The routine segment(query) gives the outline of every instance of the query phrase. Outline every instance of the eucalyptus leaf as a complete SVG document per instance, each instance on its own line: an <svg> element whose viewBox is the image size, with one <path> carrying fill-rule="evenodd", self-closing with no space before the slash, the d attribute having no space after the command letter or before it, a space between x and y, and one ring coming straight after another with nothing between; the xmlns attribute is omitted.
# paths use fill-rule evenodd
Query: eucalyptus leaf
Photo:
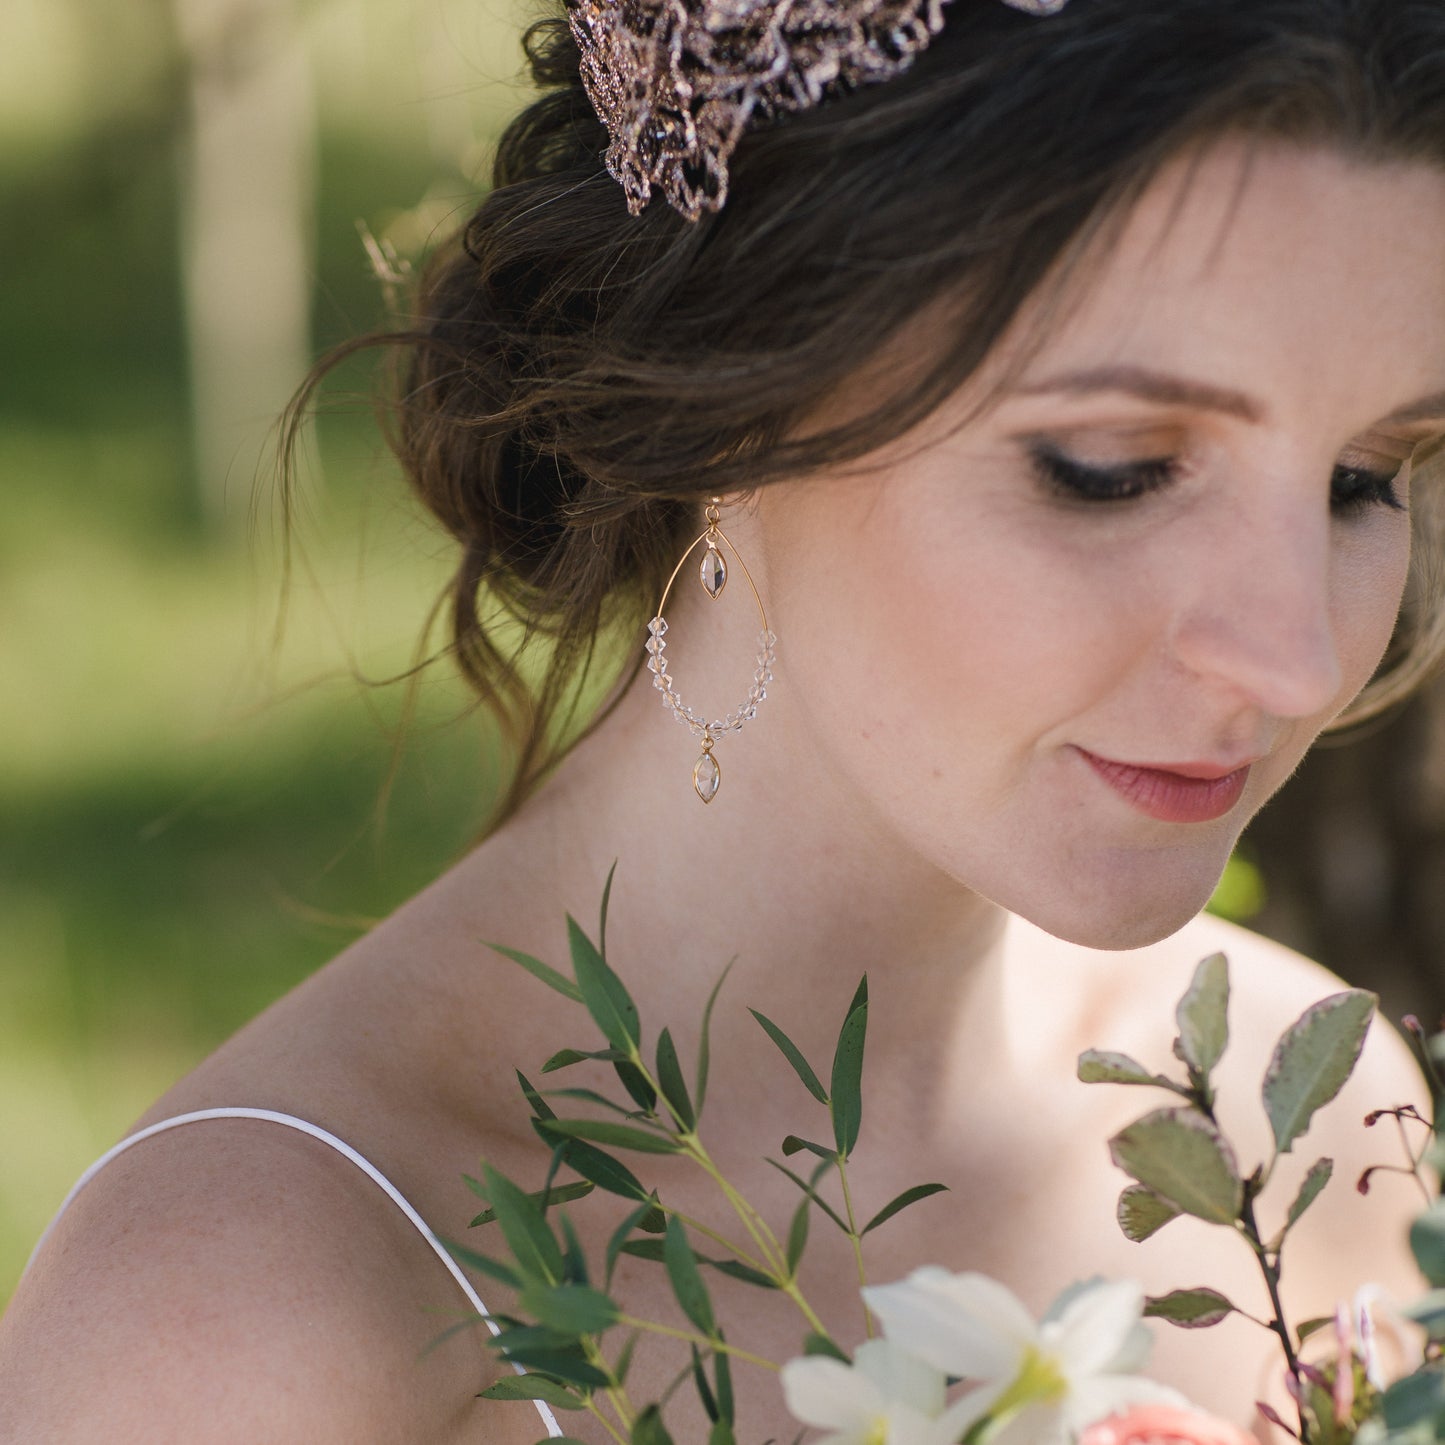
<svg viewBox="0 0 1445 1445"><path fill-rule="evenodd" d="M710 1031L713 1009L721 989L737 958L733 958L724 969L711 990L702 1015L694 1092L695 1100L695 1114L699 1119L702 1113L707 1089L710 1062Z"/></svg>
<svg viewBox="0 0 1445 1445"><path fill-rule="evenodd" d="M1131 1184L1122 1191L1117 1206L1116 1217L1122 1232L1133 1242L1143 1242L1182 1213L1179 1208L1150 1189L1140 1184Z"/></svg>
<svg viewBox="0 0 1445 1445"><path fill-rule="evenodd" d="M940 1183L927 1183L911 1187L898 1195L874 1215L864 1226L860 1233L860 1238L887 1221L915 1202L942 1192L947 1192L947 1186Z"/></svg>
<svg viewBox="0 0 1445 1445"><path fill-rule="evenodd" d="M545 1097L557 1099L569 1099L591 1103L628 1119L635 1120L639 1118L638 1111L624 1106L593 1089L582 1087L569 1087L547 1090Z"/></svg>
<svg viewBox="0 0 1445 1445"><path fill-rule="evenodd" d="M541 1072L547 1074L583 1061L591 1060L614 1061L627 1058L626 1054L616 1049L610 1048L603 1050L584 1051L571 1048L565 1048L551 1055L542 1065Z"/></svg>
<svg viewBox="0 0 1445 1445"><path fill-rule="evenodd" d="M862 1072L868 1012L865 977L859 991L864 993L865 1001L853 1008L847 1017L838 1037L831 1073L830 1108L838 1153L846 1159L855 1148L861 1127L862 1109Z"/></svg>
<svg viewBox="0 0 1445 1445"><path fill-rule="evenodd" d="M629 1053L637 1048L641 1035L638 1010L620 979L608 965L586 934L569 914L567 920L572 961L581 1000L606 1039L613 1047Z"/></svg>
<svg viewBox="0 0 1445 1445"><path fill-rule="evenodd" d="M668 1218L664 1239L664 1262L674 1294L688 1319L705 1335L712 1339L716 1334L716 1323L709 1294L703 1281L683 1225L676 1217Z"/></svg>
<svg viewBox="0 0 1445 1445"><path fill-rule="evenodd" d="M776 1289L781 1287L775 1279L763 1272L734 1259L719 1259L709 1258L703 1261L720 1272L740 1281L761 1288Z"/></svg>
<svg viewBox="0 0 1445 1445"><path fill-rule="evenodd" d="M817 1168L812 1181L807 1181L777 1161L767 1158L767 1162L786 1176L814 1202L837 1226L844 1234L849 1232L847 1223L817 1191L816 1186L820 1175L834 1164L833 1158L830 1153Z"/></svg>
<svg viewBox="0 0 1445 1445"><path fill-rule="evenodd" d="M1233 1152L1213 1124L1198 1112L1184 1108L1162 1108L1147 1115L1116 1134L1110 1142L1111 1158L1132 1178L1183 1212L1214 1223L1232 1224L1241 1210L1244 1192Z"/></svg>
<svg viewBox="0 0 1445 1445"><path fill-rule="evenodd" d="M618 1257L625 1249L633 1232L638 1226L640 1221L652 1208L651 1203L644 1203L626 1216L617 1226L609 1238L605 1253L605 1267L604 1278L609 1289L615 1269Z"/></svg>
<svg viewBox="0 0 1445 1445"><path fill-rule="evenodd" d="M696 1128L696 1117L682 1073L675 1045L668 1028L664 1027L659 1035L656 1053L657 1077L663 1096L684 1128L690 1132Z"/></svg>
<svg viewBox="0 0 1445 1445"><path fill-rule="evenodd" d="M574 1138L566 1140L562 1145L564 1163L585 1179L610 1193L636 1201L648 1201L651 1196L635 1175L620 1161L591 1144Z"/></svg>
<svg viewBox="0 0 1445 1445"><path fill-rule="evenodd" d="M614 859L606 878L600 905L598 948L599 953L605 958L606 954L606 935L611 893L618 860Z"/></svg>
<svg viewBox="0 0 1445 1445"><path fill-rule="evenodd" d="M834 1359L844 1363L851 1363L847 1354L830 1337L813 1331L806 1336L804 1343L804 1356L818 1356Z"/></svg>
<svg viewBox="0 0 1445 1445"><path fill-rule="evenodd" d="M580 1336L600 1333L616 1322L619 1310L611 1298L604 1293L581 1284L565 1284L550 1286L530 1284L519 1295L519 1307L543 1325L560 1333Z"/></svg>
<svg viewBox="0 0 1445 1445"><path fill-rule="evenodd" d="M1417 1264L1433 1288L1445 1287L1445 1200L1436 1199L1426 1211L1415 1219L1410 1228L1409 1242Z"/></svg>
<svg viewBox="0 0 1445 1445"><path fill-rule="evenodd" d="M1177 1005L1176 1019L1179 1030L1177 1045L1179 1055L1189 1067L1206 1081L1224 1053L1228 1040L1227 1012L1230 990L1228 961L1223 953L1215 953L1197 964L1190 986Z"/></svg>
<svg viewBox="0 0 1445 1445"><path fill-rule="evenodd" d="M657 1100L656 1092L642 1069L630 1061L623 1059L615 1062L613 1066L615 1072L627 1091L644 1115L654 1116Z"/></svg>
<svg viewBox="0 0 1445 1445"><path fill-rule="evenodd" d="M569 1202L585 1196L594 1190L593 1182L583 1181L551 1186L543 1190L530 1192L528 1197L544 1210L554 1204ZM493 1222L497 1217L494 1209L488 1209L471 1220L468 1227L477 1227Z"/></svg>
<svg viewBox="0 0 1445 1445"><path fill-rule="evenodd" d="M611 1382L606 1374L575 1351L524 1345L504 1350L506 1358L530 1371L540 1372L582 1389L589 1390L606 1389Z"/></svg>
<svg viewBox="0 0 1445 1445"><path fill-rule="evenodd" d="M1088 1049L1079 1055L1077 1066L1077 1078L1085 1084L1103 1083L1156 1086L1179 1092L1186 1092L1178 1084L1164 1076L1150 1071L1127 1054L1111 1051Z"/></svg>
<svg viewBox="0 0 1445 1445"><path fill-rule="evenodd" d="M525 1075L519 1070L514 1070L515 1074L525 1098L538 1120L548 1120L556 1117L555 1113Z"/></svg>
<svg viewBox="0 0 1445 1445"><path fill-rule="evenodd" d="M660 1408L657 1404L649 1404L638 1416L634 1422L629 1438L629 1445L674 1445L673 1439L662 1423Z"/></svg>
<svg viewBox="0 0 1445 1445"><path fill-rule="evenodd" d="M494 951L518 964L550 988L573 1002L582 1003L584 999L578 986L559 972L532 956L499 944L483 941Z"/></svg>
<svg viewBox="0 0 1445 1445"><path fill-rule="evenodd" d="M587 1407L587 1400L559 1382L535 1373L503 1377L479 1393L482 1398L498 1400L540 1400L555 1408L566 1410L581 1410Z"/></svg>
<svg viewBox="0 0 1445 1445"><path fill-rule="evenodd" d="M829 1105L828 1094L815 1073L799 1049L781 1028L756 1009L749 1008L751 1013L782 1053L810 1093L822 1104Z"/></svg>
<svg viewBox="0 0 1445 1445"><path fill-rule="evenodd" d="M482 1166L484 1186L516 1265L524 1280L557 1283L562 1275L562 1253L538 1206L527 1193L491 1165L484 1162Z"/></svg>
<svg viewBox="0 0 1445 1445"><path fill-rule="evenodd" d="M781 1149L785 1156L791 1156L800 1152L810 1152L819 1158L829 1162L837 1162L838 1156L835 1151L825 1146L794 1135L787 1135L782 1142Z"/></svg>
<svg viewBox="0 0 1445 1445"><path fill-rule="evenodd" d="M807 1242L811 1201L806 1194L799 1202L791 1219L785 1254L789 1275L794 1277Z"/></svg>
<svg viewBox="0 0 1445 1445"><path fill-rule="evenodd" d="M612 1367L612 1373L618 1385L624 1385L630 1369L635 1349L642 1332L635 1329L627 1338Z"/></svg>
<svg viewBox="0 0 1445 1445"><path fill-rule="evenodd" d="M1266 1072L1262 1091L1265 1108L1272 1126L1277 1150L1286 1154L1307 1130L1315 1111L1332 1100L1348 1079L1360 1055L1377 1002L1376 995L1360 990L1348 990L1315 1003L1280 1038Z"/></svg>
<svg viewBox="0 0 1445 1445"><path fill-rule="evenodd" d="M715 1391L721 1418L721 1422L730 1426L735 1424L735 1400L731 1374L731 1364L727 1351L719 1349L714 1356ZM725 1343L723 1332L720 1327L717 1333L718 1344Z"/></svg>
<svg viewBox="0 0 1445 1445"><path fill-rule="evenodd" d="M1193 1329L1211 1327L1235 1312L1235 1307L1227 1297L1211 1288L1177 1289L1161 1297L1147 1297L1143 1313L1145 1317L1163 1319L1182 1328Z"/></svg>
<svg viewBox="0 0 1445 1445"><path fill-rule="evenodd" d="M650 1154L676 1154L680 1147L673 1135L605 1120L585 1119L556 1119L541 1126L549 1138L575 1138L594 1143Z"/></svg>
<svg viewBox="0 0 1445 1445"><path fill-rule="evenodd" d="M712 1424L709 1434L707 1445L736 1445L736 1438L732 1424L724 1419L719 1419Z"/></svg>
<svg viewBox="0 0 1445 1445"><path fill-rule="evenodd" d="M515 1291L522 1286L522 1277L512 1265L492 1258L455 1241L441 1239L449 1254L461 1264L500 1282Z"/></svg>
<svg viewBox="0 0 1445 1445"><path fill-rule="evenodd" d="M590 1286L591 1282L584 1248L577 1231L566 1211L558 1211L558 1222L563 1244L563 1281L564 1285Z"/></svg>
<svg viewBox="0 0 1445 1445"><path fill-rule="evenodd" d="M1423 1367L1392 1385L1382 1394L1381 1403L1385 1424L1391 1431L1404 1431L1415 1425L1432 1424L1445 1414L1445 1367L1437 1363Z"/></svg>
<svg viewBox="0 0 1445 1445"><path fill-rule="evenodd" d="M695 1385L709 1421L715 1422L721 1417L713 1391L704 1371L702 1359L695 1343L691 1348L692 1373Z"/></svg>

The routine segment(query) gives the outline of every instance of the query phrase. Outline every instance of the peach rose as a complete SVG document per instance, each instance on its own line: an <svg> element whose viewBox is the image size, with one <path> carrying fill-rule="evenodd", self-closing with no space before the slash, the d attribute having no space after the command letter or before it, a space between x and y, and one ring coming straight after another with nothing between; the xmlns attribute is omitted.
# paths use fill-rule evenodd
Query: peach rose
<svg viewBox="0 0 1445 1445"><path fill-rule="evenodd" d="M1079 1445L1259 1445L1254 1437L1227 1423L1210 1416L1169 1406L1150 1405L1136 1407L1090 1426L1080 1438Z"/></svg>

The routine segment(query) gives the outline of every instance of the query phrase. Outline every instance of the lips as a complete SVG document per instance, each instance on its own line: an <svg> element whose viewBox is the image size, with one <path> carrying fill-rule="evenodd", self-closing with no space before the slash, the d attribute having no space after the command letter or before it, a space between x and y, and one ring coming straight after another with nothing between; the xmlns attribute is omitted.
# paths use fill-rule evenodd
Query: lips
<svg viewBox="0 0 1445 1445"><path fill-rule="evenodd" d="M1231 767L1205 763L1172 763L1167 767L1143 766L1106 759L1079 748L1080 752L1097 775L1135 809L1154 819L1177 823L1198 823L1216 820L1231 812L1238 803L1247 784L1252 763Z"/></svg>

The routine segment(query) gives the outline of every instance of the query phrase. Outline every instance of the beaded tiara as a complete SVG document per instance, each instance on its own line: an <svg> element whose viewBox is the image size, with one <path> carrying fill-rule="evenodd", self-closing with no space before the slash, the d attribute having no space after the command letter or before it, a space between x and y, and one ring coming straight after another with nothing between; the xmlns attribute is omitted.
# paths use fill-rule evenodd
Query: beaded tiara
<svg viewBox="0 0 1445 1445"><path fill-rule="evenodd" d="M945 0L568 0L569 25L581 51L581 75L590 98L611 139L605 157L608 170L623 186L631 214L641 214L655 188L689 221L721 208L728 194L728 161L750 122L810 108L835 91L892 78L906 70L942 28ZM1041 16L1059 12L1068 0L1002 0L1013 8Z"/></svg>

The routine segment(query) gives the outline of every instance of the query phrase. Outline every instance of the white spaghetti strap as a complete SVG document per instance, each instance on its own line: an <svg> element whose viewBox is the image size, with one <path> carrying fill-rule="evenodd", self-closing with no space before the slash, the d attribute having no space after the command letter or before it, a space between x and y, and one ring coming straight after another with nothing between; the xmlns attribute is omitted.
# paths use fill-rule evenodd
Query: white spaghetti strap
<svg viewBox="0 0 1445 1445"><path fill-rule="evenodd" d="M474 1288L439 1239L398 1189L368 1160L341 1139L312 1122L278 1111L245 1107L220 1107L190 1112L159 1121L123 1139L87 1168L70 1190L30 1256L27 1271L67 1207L85 1185L116 1156L149 1137L187 1123L215 1119L238 1118L272 1122L298 1130L330 1146L366 1174L404 1214L448 1270L494 1337L502 1333ZM549 1407L543 1401L534 1401L550 1438L563 1438L563 1433ZM527 1372L515 1363L513 1368L519 1376Z"/></svg>

